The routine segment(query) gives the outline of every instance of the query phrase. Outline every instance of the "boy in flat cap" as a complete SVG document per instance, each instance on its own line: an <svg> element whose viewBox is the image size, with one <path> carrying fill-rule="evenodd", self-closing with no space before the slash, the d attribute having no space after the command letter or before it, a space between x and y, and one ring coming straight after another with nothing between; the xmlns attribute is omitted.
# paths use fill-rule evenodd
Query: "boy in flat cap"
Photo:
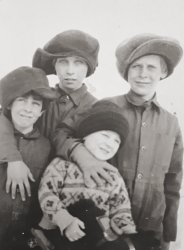
<svg viewBox="0 0 184 250"><path fill-rule="evenodd" d="M49 104L47 111L43 115L39 123L39 127L42 134L52 140L54 137L55 130L62 121L71 117L75 114L82 112L90 107L97 99L89 93L86 86L83 82L85 78L93 74L98 64L98 60L99 44L97 39L86 33L79 30L67 30L57 35L53 38L41 49L37 49L33 58L33 66L42 69L47 75L52 74L56 74L59 79L59 83L56 88L57 99ZM11 150L7 152L6 158L9 165L14 166L18 168L25 167L25 165L22 159L20 152L18 151L10 129L6 124L8 122L1 118L0 137L0 147L4 149L7 144ZM15 190L16 186L12 186L12 195L15 196ZM104 178L109 178L104 170ZM18 184L21 180L13 180ZM21 197L25 200L25 194ZM3 133L8 135L4 137ZM0 154L0 160L3 158ZM23 189L22 185L19 189ZM20 194L24 194L23 190Z"/></svg>
<svg viewBox="0 0 184 250"><path fill-rule="evenodd" d="M48 160L50 152L50 144L48 140L41 135L36 125L36 123L48 105L49 101L53 100L56 96L49 86L47 78L44 72L40 69L28 67L20 67L11 72L0 80L0 92L2 112L7 118L9 122L7 126L11 123L15 140L22 157L27 166L21 168L21 172L15 167L8 166L6 158L6 152L10 149L7 147L1 150L1 154L5 153L0 164L0 222L0 249L25 249L26 244L23 239L27 237L29 232L28 228L36 224L39 219L40 221L40 213L38 199L37 190L40 177L48 163ZM26 201L22 201L19 192L17 195L16 199L12 199L10 195L6 192L9 187L9 181L13 186L17 184L13 180L21 176L24 176L24 184L20 182L18 186L25 185L30 186L28 189L28 197ZM25 245L20 245L20 238ZM24 191L24 189L20 189L20 192ZM30 198L30 192L32 192L32 196Z"/></svg>
<svg viewBox="0 0 184 250"><path fill-rule="evenodd" d="M45 216L40 225L44 230L46 236L54 241L52 236L56 227L59 228L54 232L58 235L57 243L53 242L58 250L61 249L86 250L93 250L97 249L102 250L112 249L121 250L129 249L122 236L136 233L135 225L132 218L131 212L131 208L129 199L125 184L118 171L108 170L108 174L112 177L112 182L109 183L102 179L103 185L90 187L85 186L84 179L82 172L76 164L68 161L56 159L46 169L40 182L39 197L41 207ZM81 140L88 151L95 157L100 160L106 161L112 158L123 145L128 134L128 124L126 120L123 116L120 108L115 104L106 100L96 102L94 105L76 125L75 136ZM103 226L104 234L102 229L99 225Z"/></svg>
<svg viewBox="0 0 184 250"><path fill-rule="evenodd" d="M136 249L169 249L169 245L170 241L175 241L177 230L177 214L179 202L179 194L182 178L182 168L183 148L182 137L177 118L161 107L157 101L156 93L156 89L159 82L171 75L175 67L181 59L183 51L178 42L173 39L152 34L141 34L123 42L116 48L117 67L121 75L130 85L130 91L126 94L110 98L110 100L118 105L121 109L129 124L129 133L125 144L120 149L115 159L119 170L125 181L131 200L133 217L135 221L139 235L135 240ZM72 147L72 138L66 140L62 147L58 139L58 153L66 158L70 156L83 170L85 177L95 180L100 183L99 175L102 174L96 166L102 162L98 163L80 143L76 147ZM73 145L77 142L73 138Z"/></svg>

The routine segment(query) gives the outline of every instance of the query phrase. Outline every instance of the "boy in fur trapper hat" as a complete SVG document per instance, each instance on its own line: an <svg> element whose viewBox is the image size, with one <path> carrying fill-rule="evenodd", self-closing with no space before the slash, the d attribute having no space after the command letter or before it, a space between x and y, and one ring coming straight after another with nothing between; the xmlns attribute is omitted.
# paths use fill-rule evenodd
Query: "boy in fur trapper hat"
<svg viewBox="0 0 184 250"><path fill-rule="evenodd" d="M181 131L176 116L163 109L157 101L156 89L162 80L170 76L181 59L183 52L182 48L179 42L169 37L160 36L153 34L139 34L128 39L119 44L116 50L117 67L121 76L130 84L130 90L127 94L113 97L109 99L118 105L129 124L129 133L123 147L121 147L116 156L117 166L124 179L131 198L132 212L138 232L139 237L136 238L136 249L146 250L151 249L156 249L169 250L170 241L175 241L177 230L177 214L179 202L179 194L182 178L182 169L183 147ZM57 149L64 158L70 157L80 166L88 183L95 181L101 184L99 176L103 176L100 166L103 164L92 156L85 148L82 143L78 143L75 147L77 139L71 137L71 131L66 141Z"/></svg>
<svg viewBox="0 0 184 250"><path fill-rule="evenodd" d="M4 155L0 164L0 238L0 249L21 249L23 250L28 249L28 242L26 242L29 236L29 230L40 218L40 212L37 195L38 184L42 173L48 163L48 160L50 152L50 142L40 134L38 129L36 123L48 105L49 101L53 100L56 96L49 86L47 78L44 72L40 69L28 67L20 67L11 72L0 80L0 93L2 109L1 117L4 114L12 125L15 140L24 161L29 167L23 167L20 169L15 166L13 167L8 166L6 157L10 148L5 146L1 149L1 155ZM9 195L10 183L14 186L18 185L19 191L16 198L14 193L10 194ZM24 184L27 188L29 196L25 202L25 199L21 200L21 195L25 198Z"/></svg>
<svg viewBox="0 0 184 250"><path fill-rule="evenodd" d="M103 185L100 187L96 185L92 187L85 186L83 174L77 165L71 162L55 159L46 169L41 180L39 191L39 196L40 204L44 214L44 217L40 224L47 236L52 240L51 234L54 231L47 229L53 229L57 227L59 230L58 248L62 246L63 249L83 250L92 249L90 250L101 249L117 249L121 250L129 249L123 238L128 235L136 233L135 225L132 218L130 202L124 181L116 169L106 171L113 178L111 183L106 182L103 178ZM108 101L98 101L86 114L78 123L76 127L76 136L81 139L88 151L100 160L106 161L114 157L118 150L124 143L128 133L128 123L121 113L121 111L118 106ZM34 230L35 236L38 230Z"/></svg>
<svg viewBox="0 0 184 250"><path fill-rule="evenodd" d="M99 45L98 40L87 33L79 30L67 30L60 33L53 37L50 41L46 43L42 50L40 47L36 51L33 57L32 65L43 70L47 75L54 74L58 76L59 83L56 86L56 91L58 96L57 101L51 104L48 111L43 117L41 125L41 129L46 136L52 139L52 137L58 124L63 121L66 117L71 117L75 113L81 112L85 109L89 108L97 99L89 93L85 84L84 83L85 78L90 76L94 73L96 68L98 65L98 59Z"/></svg>

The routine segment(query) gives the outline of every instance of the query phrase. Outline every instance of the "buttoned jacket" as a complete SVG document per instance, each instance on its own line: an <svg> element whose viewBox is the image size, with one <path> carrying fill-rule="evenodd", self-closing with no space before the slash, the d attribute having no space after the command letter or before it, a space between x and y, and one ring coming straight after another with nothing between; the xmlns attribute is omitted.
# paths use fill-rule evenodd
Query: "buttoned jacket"
<svg viewBox="0 0 184 250"><path fill-rule="evenodd" d="M111 100L120 106L123 114L129 122L129 133L125 143L117 155L114 163L118 168L126 183L131 199L133 216L138 228L144 230L151 230L162 233L166 241L170 241L175 240L176 236L177 220L177 213L179 201L179 193L182 177L182 167L183 149L182 136L176 116L171 114L160 106L155 97L144 105L135 99L130 91L127 95L112 97Z"/></svg>

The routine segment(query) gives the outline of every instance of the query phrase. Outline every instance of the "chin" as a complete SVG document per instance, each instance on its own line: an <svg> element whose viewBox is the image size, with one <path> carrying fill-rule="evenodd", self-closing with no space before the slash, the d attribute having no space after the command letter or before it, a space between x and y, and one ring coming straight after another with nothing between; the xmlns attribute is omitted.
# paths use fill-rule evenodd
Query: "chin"
<svg viewBox="0 0 184 250"><path fill-rule="evenodd" d="M143 97L147 95L147 93L146 92L138 91L134 91L134 93L138 96Z"/></svg>

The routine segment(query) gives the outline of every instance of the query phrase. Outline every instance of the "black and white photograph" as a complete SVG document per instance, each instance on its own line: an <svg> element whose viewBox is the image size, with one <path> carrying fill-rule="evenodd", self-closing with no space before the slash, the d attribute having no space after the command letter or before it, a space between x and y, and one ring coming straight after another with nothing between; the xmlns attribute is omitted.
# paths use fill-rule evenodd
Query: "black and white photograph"
<svg viewBox="0 0 184 250"><path fill-rule="evenodd" d="M0 0L0 29L1 33L0 46L0 222L0 250L184 250L184 179L183 175L184 133L184 1L180 0L23 0Z"/></svg>

